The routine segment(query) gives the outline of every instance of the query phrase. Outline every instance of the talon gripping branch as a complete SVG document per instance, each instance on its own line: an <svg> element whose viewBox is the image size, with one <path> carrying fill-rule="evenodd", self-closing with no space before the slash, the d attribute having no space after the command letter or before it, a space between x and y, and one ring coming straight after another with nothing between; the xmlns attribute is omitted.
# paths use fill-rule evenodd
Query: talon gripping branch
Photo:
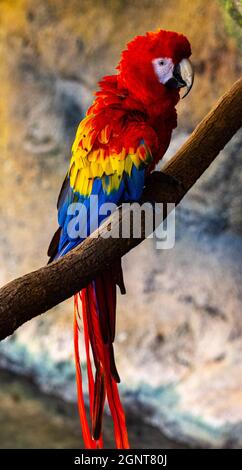
<svg viewBox="0 0 242 470"><path fill-rule="evenodd" d="M82 242L83 238L74 239L69 235L68 226L71 216L67 214L69 205L74 202L81 202L88 212L90 208L90 195L97 195L98 209L104 202L112 202L118 205L124 202L131 202L139 200L142 194L145 177L163 156L170 142L171 134L177 123L177 119L175 107L179 100L179 89L185 86L188 94L193 82L193 72L189 57L191 53L189 42L183 35L173 32L162 30L134 38L123 52L115 75L107 76L102 79L93 104L80 124L73 144L70 165L58 199L58 219L59 227L52 240L48 252L51 262L64 255ZM113 420L116 445L119 448L129 448L129 444L124 412L121 404L117 384L120 380L115 363L113 345L115 337L116 297L116 284L125 294L120 261L94 279L90 284L74 297L74 343L79 413L85 446L89 448L99 448L103 447L102 432L102 420L104 405L107 400ZM83 325L89 390L90 420L88 420L84 404L81 367L79 352L79 323L82 318ZM90 216L87 221L87 235L92 232L92 221ZM82 304L82 317L79 310L80 299ZM103 222L100 216L99 223Z"/></svg>

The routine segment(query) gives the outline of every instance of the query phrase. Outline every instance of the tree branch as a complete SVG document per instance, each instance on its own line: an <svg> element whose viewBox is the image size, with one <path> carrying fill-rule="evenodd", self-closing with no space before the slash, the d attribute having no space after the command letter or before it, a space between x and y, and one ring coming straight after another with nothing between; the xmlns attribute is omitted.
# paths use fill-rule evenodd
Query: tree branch
<svg viewBox="0 0 242 470"><path fill-rule="evenodd" d="M79 246L59 260L12 281L0 289L0 340L12 334L17 328L27 321L41 314L81 290L99 272L107 268L117 259L123 256L144 239L144 220L142 220L142 234L140 238L105 238L101 235L106 234L111 223L112 227L119 225L127 217L131 217L128 213L117 210L102 227L97 238L89 237ZM232 87L218 102L212 110L197 127L187 141L165 167L163 172L178 179L183 185L175 184L162 176L157 176L157 172L148 179L142 201L153 201L167 203L171 202L178 204L186 193L190 189L236 132L242 126L242 79L239 79Z"/></svg>

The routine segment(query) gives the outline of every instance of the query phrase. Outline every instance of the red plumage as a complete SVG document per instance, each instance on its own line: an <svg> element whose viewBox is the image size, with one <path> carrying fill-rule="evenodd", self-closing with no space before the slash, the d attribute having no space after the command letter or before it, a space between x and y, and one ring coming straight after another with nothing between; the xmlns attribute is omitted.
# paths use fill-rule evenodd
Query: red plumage
<svg viewBox="0 0 242 470"><path fill-rule="evenodd" d="M159 56L170 57L176 65L183 58L188 58L191 54L190 44L185 36L174 32L161 30L156 33L150 32L143 36L138 36L129 43L126 50L122 52L121 60L117 68L119 74L105 77L99 82L100 89L96 94L96 98L93 104L88 110L88 114L96 113L95 126L100 130L112 121L112 137L107 150L119 153L123 147L127 150L131 147L137 148L138 143L142 137L150 149L154 160L148 171L151 171L164 154L170 142L171 132L177 125L177 115L175 107L180 98L178 89L168 89L156 79L152 65L152 60ZM96 142L94 148L100 147L100 143ZM126 132L124 132L124 120L126 120Z"/></svg>
<svg viewBox="0 0 242 470"><path fill-rule="evenodd" d="M77 153L77 158L73 160L70 171L78 165L81 150L86 167L101 155L104 160L114 156L124 165L120 157L121 151L126 155L135 154L138 160L134 180L130 171L123 170L122 178L120 173L120 185L129 179L129 184L138 185L137 194L142 194L144 174L149 173L164 154L170 142L171 134L177 123L176 105L179 100L179 89L166 86L155 74L153 60L159 58L167 58L175 69L183 59L187 59L191 53L190 44L184 35L162 30L155 33L147 33L143 36L138 36L129 43L126 50L122 53L117 75L107 76L102 79L93 104L88 111L87 136L85 128L78 134L74 145ZM87 419L84 403L78 342L79 330L78 321L79 317L78 302L78 294L74 300L75 309L74 322L74 341L79 411L85 446L89 448L102 448L102 417L106 396L113 419L116 444L117 448L128 448L129 445L124 413L119 397L117 384L120 380L115 363L113 345L115 334L116 306L116 284L125 293L120 262L116 262L109 270L100 275L81 292L83 328L87 361L87 370L89 389L90 411L90 424ZM70 194L70 184L68 176L63 185L58 203L59 212L64 207L66 199ZM62 232L59 228L50 245L49 254L53 260L60 249L58 244ZM93 377L91 350L96 373ZM116 172L112 173L103 173L104 180ZM74 182L74 189L75 198L78 191ZM91 179L101 178L92 174ZM87 156L90 152L90 162ZM113 189L114 198L116 193Z"/></svg>

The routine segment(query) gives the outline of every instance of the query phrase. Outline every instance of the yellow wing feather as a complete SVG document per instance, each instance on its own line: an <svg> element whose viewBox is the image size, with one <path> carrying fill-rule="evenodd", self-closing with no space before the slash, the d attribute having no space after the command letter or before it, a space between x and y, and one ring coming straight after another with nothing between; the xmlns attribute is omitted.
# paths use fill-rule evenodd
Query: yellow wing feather
<svg viewBox="0 0 242 470"><path fill-rule="evenodd" d="M74 191L86 197L91 194L93 182L95 178L101 178L103 189L109 194L113 191L118 189L120 184L120 180L124 172L129 176L131 175L133 164L138 168L142 165L150 163L152 159L151 154L143 142L136 151L132 148L127 151L124 147L120 153L111 152L107 155L103 147L97 149L93 149L93 145L96 139L103 145L107 145L109 141L111 133L111 126L107 125L100 131L95 130L92 123L94 116L90 115L83 119L78 128L72 148L72 156L69 169L70 185Z"/></svg>

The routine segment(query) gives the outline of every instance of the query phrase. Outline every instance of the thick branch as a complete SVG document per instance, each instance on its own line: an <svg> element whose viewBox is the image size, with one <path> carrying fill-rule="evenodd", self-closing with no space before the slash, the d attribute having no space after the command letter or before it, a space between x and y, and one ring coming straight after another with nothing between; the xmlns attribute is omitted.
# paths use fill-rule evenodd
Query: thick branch
<svg viewBox="0 0 242 470"><path fill-rule="evenodd" d="M99 234L98 238L88 238L78 247L58 261L12 281L0 289L0 340L11 334L20 326L27 321L44 312L76 293L82 288L99 272L111 264L141 242L144 237L144 224L142 224L142 238L104 238ZM242 125L242 79L239 79L232 87L219 101L216 105L197 127L188 140L164 168L163 172L176 178L183 183L183 187L176 185L170 181L164 181L155 175L148 180L144 194L143 200L167 203L171 202L178 204L180 200L207 168L231 138ZM102 227L101 232L107 231L108 224L112 221L112 227L116 224L120 224L122 219L130 215L119 211L114 213Z"/></svg>

